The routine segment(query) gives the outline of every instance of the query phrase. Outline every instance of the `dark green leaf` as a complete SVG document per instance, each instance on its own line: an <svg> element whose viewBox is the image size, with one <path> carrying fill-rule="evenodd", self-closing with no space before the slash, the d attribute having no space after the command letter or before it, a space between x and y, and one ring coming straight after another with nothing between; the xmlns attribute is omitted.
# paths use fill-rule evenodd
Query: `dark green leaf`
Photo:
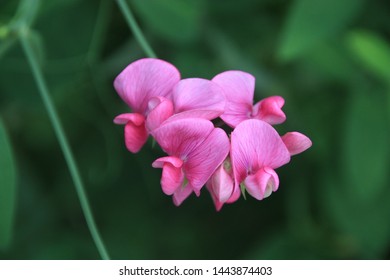
<svg viewBox="0 0 390 280"><path fill-rule="evenodd" d="M358 13L362 6L363 0L342 0L344 1L332 0L325 1L319 0L296 0L293 4L289 12L282 36L282 39L279 51L280 58L286 60L292 59L302 54L306 51L321 44L324 41L342 31L354 18Z"/></svg>
<svg viewBox="0 0 390 280"><path fill-rule="evenodd" d="M145 23L155 34L160 36L165 39L175 42L189 42L194 40L199 35L200 29L200 22L203 10L203 1L183 0L150 0L148 1L132 1L133 4L138 15L143 19L142 23Z"/></svg>
<svg viewBox="0 0 390 280"><path fill-rule="evenodd" d="M390 79L390 44L377 34L367 31L356 31L349 34L347 38L347 42L348 46L352 52L361 62L365 67L376 75L380 78L383 78L385 82L389 83Z"/></svg>
<svg viewBox="0 0 390 280"><path fill-rule="evenodd" d="M3 250L7 248L11 242L15 208L16 190L16 175L14 161L12 152L11 147L8 136L2 121L0 118L0 189L0 249Z"/></svg>

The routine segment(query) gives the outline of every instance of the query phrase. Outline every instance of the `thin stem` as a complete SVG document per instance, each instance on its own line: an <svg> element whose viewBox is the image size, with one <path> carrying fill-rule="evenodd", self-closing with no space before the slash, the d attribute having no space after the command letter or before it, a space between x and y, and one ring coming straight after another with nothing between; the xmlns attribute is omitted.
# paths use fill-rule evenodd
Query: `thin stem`
<svg viewBox="0 0 390 280"><path fill-rule="evenodd" d="M136 39L147 56L151 58L157 58L156 54L154 52L145 38L134 17L126 1L127 0L117 0L117 2L121 11L125 17L129 26L133 33Z"/></svg>
<svg viewBox="0 0 390 280"><path fill-rule="evenodd" d="M81 177L72 152L53 102L51 98L35 53L29 39L29 29L26 27L21 28L20 39L22 46L31 68L35 80L47 111L51 122L54 129L68 166L75 185L82 209L89 229L96 246L102 259L108 260L109 256L96 226L84 187Z"/></svg>

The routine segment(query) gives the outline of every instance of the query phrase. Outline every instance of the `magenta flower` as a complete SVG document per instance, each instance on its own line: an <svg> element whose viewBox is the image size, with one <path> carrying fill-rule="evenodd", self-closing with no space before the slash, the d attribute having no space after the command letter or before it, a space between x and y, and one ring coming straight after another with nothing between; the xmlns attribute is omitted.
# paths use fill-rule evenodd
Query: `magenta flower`
<svg viewBox="0 0 390 280"><path fill-rule="evenodd" d="M145 126L145 120L149 112L148 102L154 97L161 97L170 98L173 87L180 81L180 73L175 67L167 62L158 59L145 58L136 61L127 66L116 78L114 82L114 86L117 92L124 102L131 108L133 112L119 115L113 120L117 124L125 124L125 143L128 150L134 153L138 152L146 142L148 137L148 132Z"/></svg>
<svg viewBox="0 0 390 280"><path fill-rule="evenodd" d="M267 197L273 192L277 190L279 185L279 180L278 176L274 170L290 161L290 154L295 154L298 152L302 152L311 146L311 142L307 137L302 134L293 132L284 137L285 143L273 127L264 121L256 120L248 120L239 124L234 130L231 135L231 155L235 185L235 191L237 191L240 185L246 189L250 195L259 200Z"/></svg>
<svg viewBox="0 0 390 280"><path fill-rule="evenodd" d="M173 195L173 200L175 205L180 205L193 191L198 196L201 189L211 177L214 172L227 156L229 152L229 140L225 132L221 129L217 128L208 120L197 118L176 117L166 121L160 126L154 130L153 134L157 142L168 155L158 159L153 162L152 166L156 168L162 168L161 186L164 193L168 195Z"/></svg>
<svg viewBox="0 0 390 280"><path fill-rule="evenodd" d="M279 96L272 96L264 99L253 105L253 101L255 85L255 79L251 74L240 71L226 71L214 77L212 80L223 88L227 103L225 111L220 117L225 123L234 128L243 121L249 119L257 119L262 120L272 125L281 123L285 121L286 117L281 109L284 104L284 99Z"/></svg>
<svg viewBox="0 0 390 280"><path fill-rule="evenodd" d="M223 163L219 166L210 179L206 184L207 189L210 193L217 211L220 211L224 203L229 203L233 202L237 200L240 194L239 190L238 188L238 192L234 193L234 183L233 172L231 164L230 157L227 157Z"/></svg>
<svg viewBox="0 0 390 280"><path fill-rule="evenodd" d="M149 101L149 110L150 112L146 121L146 126L151 134L153 134L153 130L160 126L162 123L170 117L177 118L183 118L187 117L192 118L203 118L209 120L215 119L224 112L226 103L222 88L211 81L204 79L196 78L182 79L172 90L172 101L166 98L160 97L155 97Z"/></svg>

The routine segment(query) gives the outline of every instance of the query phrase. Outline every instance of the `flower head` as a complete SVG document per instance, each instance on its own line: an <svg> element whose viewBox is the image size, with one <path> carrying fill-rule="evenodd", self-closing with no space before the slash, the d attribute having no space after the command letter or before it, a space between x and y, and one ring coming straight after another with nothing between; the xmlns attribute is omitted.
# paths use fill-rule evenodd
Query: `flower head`
<svg viewBox="0 0 390 280"><path fill-rule="evenodd" d="M153 162L152 167L163 168L161 183L162 188L165 194L169 195L173 195L174 203L178 205L193 192L199 196L202 187L206 183L217 168L227 156L229 152L229 140L226 134L222 129L216 128L210 121L199 118L176 118L167 121L154 131L154 136L157 142L168 155L158 159Z"/></svg>
<svg viewBox="0 0 390 280"><path fill-rule="evenodd" d="M221 119L233 128L243 121L249 119L257 119L265 121L272 125L281 123L285 121L286 117L281 109L284 104L284 99L279 96L272 96L264 99L253 105L253 101L255 85L255 79L251 74L240 71L226 71L216 76L211 80L223 88L227 104L224 114L221 115Z"/></svg>
<svg viewBox="0 0 390 280"><path fill-rule="evenodd" d="M148 102L154 97L161 97L170 98L173 87L180 81L180 73L174 66L169 63L159 59L145 58L136 61L127 66L116 78L114 82L114 86L117 92L122 99L130 108L134 112L119 115L113 120L117 124L125 124L125 141L127 149L134 153L138 152L146 142L148 137L148 133L145 126L145 120L149 112Z"/></svg>

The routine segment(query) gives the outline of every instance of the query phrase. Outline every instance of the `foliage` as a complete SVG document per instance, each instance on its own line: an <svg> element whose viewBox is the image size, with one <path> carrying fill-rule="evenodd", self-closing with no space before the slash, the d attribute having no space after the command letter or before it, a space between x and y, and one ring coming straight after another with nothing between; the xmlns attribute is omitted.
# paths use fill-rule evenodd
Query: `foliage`
<svg viewBox="0 0 390 280"><path fill-rule="evenodd" d="M162 193L159 182L161 170L151 168L151 162L163 154L149 142L136 156L127 152L123 142L123 128L112 123L114 116L127 110L113 88L112 81L127 64L144 56L115 1L95 0L24 1L38 3L36 17L30 16L35 7L17 12L19 0L2 1L0 12L0 114L3 124L0 130L0 155L0 202L16 199L15 210L4 211L4 204L0 205L0 234L12 234L12 238L0 236L0 248L0 259L94 259L99 257L90 235L66 164L15 31L15 25L23 13L34 30L32 42L44 71L50 90L79 166L98 227L112 258L117 259L330 259L381 259L390 257L390 179L388 170L390 163L390 85L389 80L390 58L390 31L388 5L383 1L244 0L240 1L157 0L149 1L133 0L128 2L153 49L160 58L172 62L185 77L211 78L224 70L238 69L252 73L256 78L256 99L277 94L285 98L286 123L276 127L281 134L294 128L313 139L312 148L278 171L280 186L278 191L262 202L251 198L226 206L219 213L215 212L210 195L204 190L199 198L189 198L179 209Z"/></svg>

